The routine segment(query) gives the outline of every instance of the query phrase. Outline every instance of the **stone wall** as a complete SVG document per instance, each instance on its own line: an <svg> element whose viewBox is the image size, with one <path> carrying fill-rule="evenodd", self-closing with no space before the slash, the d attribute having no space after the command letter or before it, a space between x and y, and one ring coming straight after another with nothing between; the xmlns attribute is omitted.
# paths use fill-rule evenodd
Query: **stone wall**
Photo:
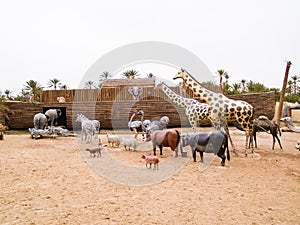
<svg viewBox="0 0 300 225"><path fill-rule="evenodd" d="M273 118L275 113L275 109L277 97L277 93L275 92L266 92L262 93L253 93L245 94L231 95L226 97L236 100L241 100L246 101L254 107L254 111L255 117L262 115L267 116L271 121Z"/></svg>

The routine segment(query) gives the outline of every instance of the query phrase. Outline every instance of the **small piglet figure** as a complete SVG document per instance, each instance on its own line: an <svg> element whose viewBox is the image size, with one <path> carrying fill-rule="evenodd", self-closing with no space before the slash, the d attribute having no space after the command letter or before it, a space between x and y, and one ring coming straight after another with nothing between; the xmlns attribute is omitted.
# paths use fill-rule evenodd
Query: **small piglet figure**
<svg viewBox="0 0 300 225"><path fill-rule="evenodd" d="M152 164L154 165L153 169L158 169L158 164L159 160L157 156L152 156L142 155L142 158L145 159L146 163L146 166L147 168L151 168ZM150 166L148 167L148 163Z"/></svg>

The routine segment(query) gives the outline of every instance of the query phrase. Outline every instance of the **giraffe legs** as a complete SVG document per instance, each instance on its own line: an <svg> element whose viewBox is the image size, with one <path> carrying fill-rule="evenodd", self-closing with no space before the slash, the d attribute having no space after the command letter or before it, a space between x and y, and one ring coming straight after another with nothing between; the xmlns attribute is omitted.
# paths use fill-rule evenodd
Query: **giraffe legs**
<svg viewBox="0 0 300 225"><path fill-rule="evenodd" d="M253 139L253 131L251 130L249 130L249 135L251 144L252 154L254 154L254 150ZM247 144L246 143L246 145L247 145Z"/></svg>
<svg viewBox="0 0 300 225"><path fill-rule="evenodd" d="M237 154L236 149L231 137L230 134L229 129L227 124L225 130L226 130L226 134L227 134L230 141L231 145L233 149L233 153L236 155L238 155L238 152Z"/></svg>
<svg viewBox="0 0 300 225"><path fill-rule="evenodd" d="M251 142L252 155L253 154L254 154L253 138L252 130L248 130L250 131L246 131L246 136L245 151L245 155L247 158L248 152L247 154L248 141L250 141L249 144L249 146ZM250 146L249 147L250 149Z"/></svg>
<svg viewBox="0 0 300 225"><path fill-rule="evenodd" d="M246 139L245 152L245 156L246 158L248 154L247 149L247 144L249 139L249 135L246 131ZM251 141L251 140L250 139L250 141Z"/></svg>

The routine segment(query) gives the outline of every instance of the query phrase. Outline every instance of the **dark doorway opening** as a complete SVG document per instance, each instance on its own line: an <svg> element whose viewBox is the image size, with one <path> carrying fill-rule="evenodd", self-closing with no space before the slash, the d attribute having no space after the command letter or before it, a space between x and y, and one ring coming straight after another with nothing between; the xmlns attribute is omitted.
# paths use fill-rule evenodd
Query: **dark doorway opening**
<svg viewBox="0 0 300 225"><path fill-rule="evenodd" d="M55 126L60 126L67 127L67 122L66 111L66 107L43 107L43 113L44 113L49 109L60 109L61 111L61 115L62 116L58 117L57 121L57 125ZM50 127L50 123L48 120L48 124Z"/></svg>

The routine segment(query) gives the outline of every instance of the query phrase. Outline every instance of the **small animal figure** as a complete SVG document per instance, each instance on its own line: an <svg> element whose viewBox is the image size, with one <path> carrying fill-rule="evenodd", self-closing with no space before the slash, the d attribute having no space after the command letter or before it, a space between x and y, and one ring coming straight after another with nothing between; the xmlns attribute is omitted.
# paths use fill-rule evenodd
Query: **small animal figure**
<svg viewBox="0 0 300 225"><path fill-rule="evenodd" d="M157 169L158 171L158 166L159 160L157 156L152 156L142 155L142 158L145 159L146 163L146 166L147 168L151 168L152 164L154 165L153 169ZM150 166L148 167L148 163Z"/></svg>
<svg viewBox="0 0 300 225"><path fill-rule="evenodd" d="M122 142L125 148L126 151L128 146L129 150L129 152L131 147L134 151L137 149L137 140L134 138L129 138L121 137L121 144Z"/></svg>
<svg viewBox="0 0 300 225"><path fill-rule="evenodd" d="M100 142L99 141L98 147L92 148L88 148L85 150L90 152L90 157L96 157L96 153L97 155L97 157L101 157L102 156L101 152L103 149L102 143Z"/></svg>
<svg viewBox="0 0 300 225"><path fill-rule="evenodd" d="M300 142L299 140L295 146L295 148L299 150L300 152Z"/></svg>
<svg viewBox="0 0 300 225"><path fill-rule="evenodd" d="M121 141L119 137L117 135L113 135L109 133L107 133L108 145L110 146L111 144L111 147L119 147Z"/></svg>

